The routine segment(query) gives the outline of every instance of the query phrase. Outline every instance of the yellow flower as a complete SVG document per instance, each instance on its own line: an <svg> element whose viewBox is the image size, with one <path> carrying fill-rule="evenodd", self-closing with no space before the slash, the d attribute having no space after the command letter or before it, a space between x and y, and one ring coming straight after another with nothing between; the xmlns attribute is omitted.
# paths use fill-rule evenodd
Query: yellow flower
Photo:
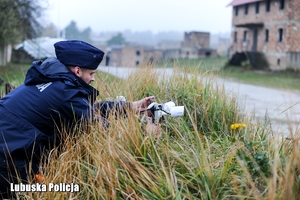
<svg viewBox="0 0 300 200"><path fill-rule="evenodd" d="M234 123L236 124L233 124L229 127L233 130L235 130L241 127L242 127L246 128L246 124L238 123Z"/></svg>

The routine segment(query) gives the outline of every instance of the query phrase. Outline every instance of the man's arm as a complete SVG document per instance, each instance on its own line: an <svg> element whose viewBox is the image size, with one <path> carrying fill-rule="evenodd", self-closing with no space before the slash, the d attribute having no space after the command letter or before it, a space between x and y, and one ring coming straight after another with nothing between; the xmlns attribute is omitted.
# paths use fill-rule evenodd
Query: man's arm
<svg viewBox="0 0 300 200"><path fill-rule="evenodd" d="M92 119L90 120L101 120L104 126L104 127L108 127L108 123L107 119L113 110L117 116L126 116L126 111L131 109L137 113L140 113L140 111L145 110L150 103L154 100L154 96L144 98L138 101L132 102L126 102L122 101L118 102L99 102L91 106L89 102L84 98L79 96L75 96L62 104L61 109L61 114L64 118L69 120L76 121L82 118L86 120Z"/></svg>
<svg viewBox="0 0 300 200"><path fill-rule="evenodd" d="M121 101L119 102L99 102L95 104L94 104L93 108L95 113L99 113L102 117L107 118L108 118L112 111L113 111L117 112L114 114L122 116L126 116L126 110L128 109L132 109L132 107L131 103Z"/></svg>
<svg viewBox="0 0 300 200"><path fill-rule="evenodd" d="M148 104L149 106L155 98L154 96L149 96L151 97L146 97L140 100L132 102L132 103L122 101L118 102L99 102L94 105L94 108L96 112L98 111L102 117L108 118L109 115L112 110L115 109L116 113L116 115L126 116L126 111L127 109L131 109L137 113L139 113L147 108Z"/></svg>

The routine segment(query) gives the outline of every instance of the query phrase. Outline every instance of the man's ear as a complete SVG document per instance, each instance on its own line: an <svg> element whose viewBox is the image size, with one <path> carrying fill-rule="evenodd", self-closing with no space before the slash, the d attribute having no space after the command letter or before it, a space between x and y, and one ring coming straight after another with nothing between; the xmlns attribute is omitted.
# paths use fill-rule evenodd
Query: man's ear
<svg viewBox="0 0 300 200"><path fill-rule="evenodd" d="M73 73L77 76L80 77L81 73L80 67L79 66L75 66L73 69Z"/></svg>

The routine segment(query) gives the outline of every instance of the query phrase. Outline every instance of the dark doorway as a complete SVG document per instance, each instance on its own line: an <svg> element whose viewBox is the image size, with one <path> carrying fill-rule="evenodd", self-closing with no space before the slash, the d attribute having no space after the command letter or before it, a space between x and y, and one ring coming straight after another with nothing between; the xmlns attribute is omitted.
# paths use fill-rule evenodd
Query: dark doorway
<svg viewBox="0 0 300 200"><path fill-rule="evenodd" d="M257 51L257 47L258 37L258 29L253 29L253 42L252 51Z"/></svg>

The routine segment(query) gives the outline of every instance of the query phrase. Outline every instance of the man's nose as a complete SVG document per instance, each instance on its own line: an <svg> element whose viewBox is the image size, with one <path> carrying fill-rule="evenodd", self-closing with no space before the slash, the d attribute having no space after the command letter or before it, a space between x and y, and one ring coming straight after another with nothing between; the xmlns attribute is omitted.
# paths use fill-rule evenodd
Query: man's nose
<svg viewBox="0 0 300 200"><path fill-rule="evenodd" d="M94 79L96 78L92 77L90 82L92 82L96 80Z"/></svg>

